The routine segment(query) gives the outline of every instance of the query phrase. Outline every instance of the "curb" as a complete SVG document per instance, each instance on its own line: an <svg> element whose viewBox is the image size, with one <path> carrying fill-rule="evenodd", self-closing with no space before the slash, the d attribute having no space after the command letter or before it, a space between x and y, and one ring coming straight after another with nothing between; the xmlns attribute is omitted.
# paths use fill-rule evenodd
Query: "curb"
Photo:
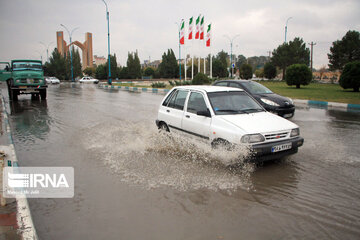
<svg viewBox="0 0 360 240"><path fill-rule="evenodd" d="M297 104L310 106L314 107L318 107L328 109L337 109L342 108L340 109L345 109L348 111L355 111L359 110L360 112L360 104L350 104L344 103L330 102L311 100L293 99L294 103Z"/></svg>
<svg viewBox="0 0 360 240"><path fill-rule="evenodd" d="M20 234L24 240L28 240L32 239L37 240L38 238L31 214L27 199L26 197L22 196L21 198L17 196L16 198L17 206L17 223L19 228ZM8 136L10 143L8 147L9 154L8 155L10 159L11 166L15 168L19 166L12 137L11 130L8 118L8 114L5 107L5 100L3 96L1 96L3 102L2 106L3 114L3 119L5 124L6 132Z"/></svg>
<svg viewBox="0 0 360 240"><path fill-rule="evenodd" d="M115 89L128 91L135 92L142 92L159 93L167 93L171 90L167 89L149 88L130 87L126 86L117 86L104 84L100 84L99 83L98 88L105 89Z"/></svg>

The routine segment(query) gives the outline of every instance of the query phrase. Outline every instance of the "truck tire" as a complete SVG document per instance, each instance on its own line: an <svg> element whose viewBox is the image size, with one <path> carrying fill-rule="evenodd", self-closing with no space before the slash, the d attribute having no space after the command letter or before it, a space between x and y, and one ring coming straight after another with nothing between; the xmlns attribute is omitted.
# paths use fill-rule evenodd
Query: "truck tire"
<svg viewBox="0 0 360 240"><path fill-rule="evenodd" d="M10 100L14 101L18 101L18 91L14 89L10 89L10 95L9 96Z"/></svg>
<svg viewBox="0 0 360 240"><path fill-rule="evenodd" d="M10 100L12 100L11 88L10 83L11 80L7 80L8 93L9 99Z"/></svg>
<svg viewBox="0 0 360 240"><path fill-rule="evenodd" d="M41 100L45 100L47 96L47 92L46 89L42 89L44 90L40 90L40 94Z"/></svg>

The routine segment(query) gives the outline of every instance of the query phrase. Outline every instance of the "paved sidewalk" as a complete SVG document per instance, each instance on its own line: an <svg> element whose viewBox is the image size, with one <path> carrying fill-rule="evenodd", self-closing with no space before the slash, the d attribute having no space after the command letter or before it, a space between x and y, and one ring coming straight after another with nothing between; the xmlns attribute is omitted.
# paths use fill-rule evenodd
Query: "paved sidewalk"
<svg viewBox="0 0 360 240"><path fill-rule="evenodd" d="M6 198L8 199L1 199L0 208L0 240L21 240L20 234L18 234L17 215L17 204L16 199L10 198L12 199ZM2 100L0 97L0 146L8 145L8 140L6 135L4 119L2 104ZM2 177L3 171L2 167L6 166L6 157L0 151L0 195L2 195L3 191Z"/></svg>

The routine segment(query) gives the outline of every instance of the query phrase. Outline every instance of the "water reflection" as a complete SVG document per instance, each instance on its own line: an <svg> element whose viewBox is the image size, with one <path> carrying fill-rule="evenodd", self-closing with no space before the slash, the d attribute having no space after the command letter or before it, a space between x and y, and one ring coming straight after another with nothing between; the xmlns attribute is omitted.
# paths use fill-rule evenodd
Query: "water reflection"
<svg viewBox="0 0 360 240"><path fill-rule="evenodd" d="M45 140L47 134L49 133L50 129L49 125L51 120L48 114L48 108L47 101L41 100L26 99L22 99L17 102L12 101L9 103L10 107L11 121L13 133L21 142L34 141L34 138Z"/></svg>

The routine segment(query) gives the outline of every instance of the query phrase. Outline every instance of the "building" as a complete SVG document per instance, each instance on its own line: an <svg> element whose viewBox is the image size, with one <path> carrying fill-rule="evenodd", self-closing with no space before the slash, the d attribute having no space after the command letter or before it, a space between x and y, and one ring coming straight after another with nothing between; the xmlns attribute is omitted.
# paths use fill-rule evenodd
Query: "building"
<svg viewBox="0 0 360 240"><path fill-rule="evenodd" d="M94 64L97 66L104 64L108 63L107 62L107 59L105 57L101 56L94 55Z"/></svg>

